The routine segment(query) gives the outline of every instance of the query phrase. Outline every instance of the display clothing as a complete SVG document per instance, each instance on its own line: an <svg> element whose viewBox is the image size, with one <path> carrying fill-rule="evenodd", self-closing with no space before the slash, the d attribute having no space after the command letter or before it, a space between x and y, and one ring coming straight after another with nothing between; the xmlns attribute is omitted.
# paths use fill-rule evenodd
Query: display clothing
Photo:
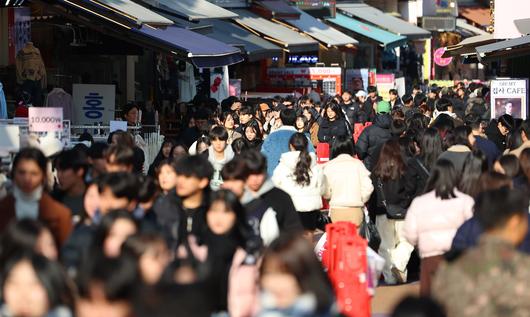
<svg viewBox="0 0 530 317"><path fill-rule="evenodd" d="M61 88L55 88L48 94L45 105L47 107L55 107L63 109L63 120L73 120L73 113L72 96L65 91Z"/></svg>

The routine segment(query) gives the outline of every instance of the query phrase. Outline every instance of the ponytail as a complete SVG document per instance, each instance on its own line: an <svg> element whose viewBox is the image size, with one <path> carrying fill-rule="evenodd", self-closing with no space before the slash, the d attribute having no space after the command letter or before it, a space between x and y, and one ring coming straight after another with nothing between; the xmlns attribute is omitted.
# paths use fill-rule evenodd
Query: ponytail
<svg viewBox="0 0 530 317"><path fill-rule="evenodd" d="M304 186L308 186L310 183L310 173L311 163L312 159L307 150L308 142L306 136L302 133L296 133L290 138L289 144L296 150L300 152L300 154L293 175L294 173L295 180L298 185Z"/></svg>

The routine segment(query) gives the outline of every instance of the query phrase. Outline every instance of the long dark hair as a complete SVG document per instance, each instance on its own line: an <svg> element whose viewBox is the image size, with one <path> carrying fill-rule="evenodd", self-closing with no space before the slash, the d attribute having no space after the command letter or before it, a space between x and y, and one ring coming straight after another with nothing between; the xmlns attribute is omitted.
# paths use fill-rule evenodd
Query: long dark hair
<svg viewBox="0 0 530 317"><path fill-rule="evenodd" d="M289 145L293 147L295 150L300 152L299 158L294 171L295 180L298 185L305 186L309 186L310 182L311 157L307 151L308 141L306 137L303 133L296 133L289 139Z"/></svg>
<svg viewBox="0 0 530 317"><path fill-rule="evenodd" d="M436 198L437 196L444 200L449 199L457 197L456 196L454 191L458 183L458 176L455 168L451 161L445 159L441 159L436 162L431 171L431 174L427 182L426 188L426 192L435 191Z"/></svg>
<svg viewBox="0 0 530 317"><path fill-rule="evenodd" d="M428 170L431 170L434 166L438 158L441 154L443 152L442 139L437 130L432 128L427 128L423 133L418 143L420 150L419 158L422 160Z"/></svg>
<svg viewBox="0 0 530 317"><path fill-rule="evenodd" d="M373 171L374 175L382 180L382 181L395 180L399 179L404 174L405 170L405 163L401 153L400 147L399 140L394 138L389 140L382 146L380 154L377 162L375 166Z"/></svg>
<svg viewBox="0 0 530 317"><path fill-rule="evenodd" d="M260 126L257 120L253 119L252 119L245 125L243 133L243 136L246 141L249 141L246 136L246 130L247 128L251 128L255 131L256 135L256 139L254 140L263 140L263 135L261 131Z"/></svg>
<svg viewBox="0 0 530 317"><path fill-rule="evenodd" d="M341 136L343 135L335 137L332 141L331 148L331 152L330 159L333 159L337 157L342 154L353 156L356 154L355 147L353 139L347 136Z"/></svg>
<svg viewBox="0 0 530 317"><path fill-rule="evenodd" d="M20 253L14 255L3 264L2 274L0 276L1 280L0 285L2 290L4 290L5 285L13 268L21 262L26 261L30 264L42 286L46 291L48 299L49 311L50 311L60 306L65 306L72 310L74 309L74 297L75 291L71 282L59 263L48 259L42 255L34 254Z"/></svg>
<svg viewBox="0 0 530 317"><path fill-rule="evenodd" d="M21 219L23 220L14 221L9 224L3 233L0 242L0 266L5 263L15 254L20 253L31 254L35 253L35 246L40 235L44 230L48 230L43 223L37 220L29 219Z"/></svg>
<svg viewBox="0 0 530 317"><path fill-rule="evenodd" d="M171 146L171 148L170 153L168 158L170 158L172 156L172 152L171 151L175 145L175 141L174 141L171 139L165 139L160 148L158 153L153 162L154 166L156 167L162 160L166 159L168 159L163 156L163 147L164 149L165 145L170 144Z"/></svg>
<svg viewBox="0 0 530 317"><path fill-rule="evenodd" d="M324 117L326 120L330 120L329 119L327 115L327 109L330 108L331 108L332 111L336 113L336 119L334 120L344 119L344 114L339 104L335 102L329 102L325 105L324 110Z"/></svg>
<svg viewBox="0 0 530 317"><path fill-rule="evenodd" d="M479 181L482 174L488 170L488 164L487 159L483 152L479 150L477 150L472 153L468 155L463 166L463 171L458 188L460 191L473 197L477 196L479 192Z"/></svg>
<svg viewBox="0 0 530 317"><path fill-rule="evenodd" d="M108 237L113 225L120 219L130 220L138 229L138 225L131 213L125 210L116 210L110 212L103 217L100 224L94 233L92 246L94 247L94 252L104 253L103 248L105 241Z"/></svg>
<svg viewBox="0 0 530 317"><path fill-rule="evenodd" d="M295 277L302 292L314 295L317 302L317 312L324 313L328 312L334 301L333 292L330 282L320 263L316 257L310 244L306 239L297 234L289 233L280 236L277 240L273 241L265 253L260 270L260 275L263 279L269 272L273 273L280 272L289 274Z"/></svg>

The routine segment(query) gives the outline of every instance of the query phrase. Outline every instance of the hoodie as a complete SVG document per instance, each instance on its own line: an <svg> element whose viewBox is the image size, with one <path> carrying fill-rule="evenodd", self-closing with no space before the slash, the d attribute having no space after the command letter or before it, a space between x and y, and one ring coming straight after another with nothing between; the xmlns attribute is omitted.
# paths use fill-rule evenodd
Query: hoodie
<svg viewBox="0 0 530 317"><path fill-rule="evenodd" d="M247 189L240 201L244 206L251 226L262 238L264 244L267 245L280 235L280 233L289 232L301 232L303 229L298 215L289 194L278 188L276 188L271 180L267 179L257 192L253 192Z"/></svg>
<svg viewBox="0 0 530 317"><path fill-rule="evenodd" d="M221 171L226 163L233 159L234 153L231 146L226 146L224 153L224 158L221 160L216 160L214 150L212 146L209 146L207 153L208 161L213 165L214 173L210 183L212 190L218 190L223 182L221 175Z"/></svg>
<svg viewBox="0 0 530 317"><path fill-rule="evenodd" d="M298 212L307 212L322 209L322 201L321 197L326 193L326 184L323 172L320 166L316 164L317 159L315 153L310 153L311 160L311 164L309 173L310 177L310 185L301 185L296 183L294 174L300 155L300 151L293 151L282 154L279 164L273 173L272 180L275 185L290 195L295 207Z"/></svg>

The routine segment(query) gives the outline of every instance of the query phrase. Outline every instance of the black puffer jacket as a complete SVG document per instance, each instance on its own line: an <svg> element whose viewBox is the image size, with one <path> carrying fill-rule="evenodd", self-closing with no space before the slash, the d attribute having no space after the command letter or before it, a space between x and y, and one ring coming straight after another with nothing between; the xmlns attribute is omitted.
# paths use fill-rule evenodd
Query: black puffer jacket
<svg viewBox="0 0 530 317"><path fill-rule="evenodd" d="M357 154L359 159L362 159L367 169L371 171L377 162L382 145L391 138L391 134L390 130L392 119L390 115L386 114L382 114L375 117L374 124L363 130L357 142L356 147Z"/></svg>
<svg viewBox="0 0 530 317"><path fill-rule="evenodd" d="M319 142L323 142L328 143L332 141L334 137L343 136L351 136L351 128L346 120L342 118L337 119L333 121L329 121L328 119L321 118L323 119L319 121L319 127L318 136Z"/></svg>

